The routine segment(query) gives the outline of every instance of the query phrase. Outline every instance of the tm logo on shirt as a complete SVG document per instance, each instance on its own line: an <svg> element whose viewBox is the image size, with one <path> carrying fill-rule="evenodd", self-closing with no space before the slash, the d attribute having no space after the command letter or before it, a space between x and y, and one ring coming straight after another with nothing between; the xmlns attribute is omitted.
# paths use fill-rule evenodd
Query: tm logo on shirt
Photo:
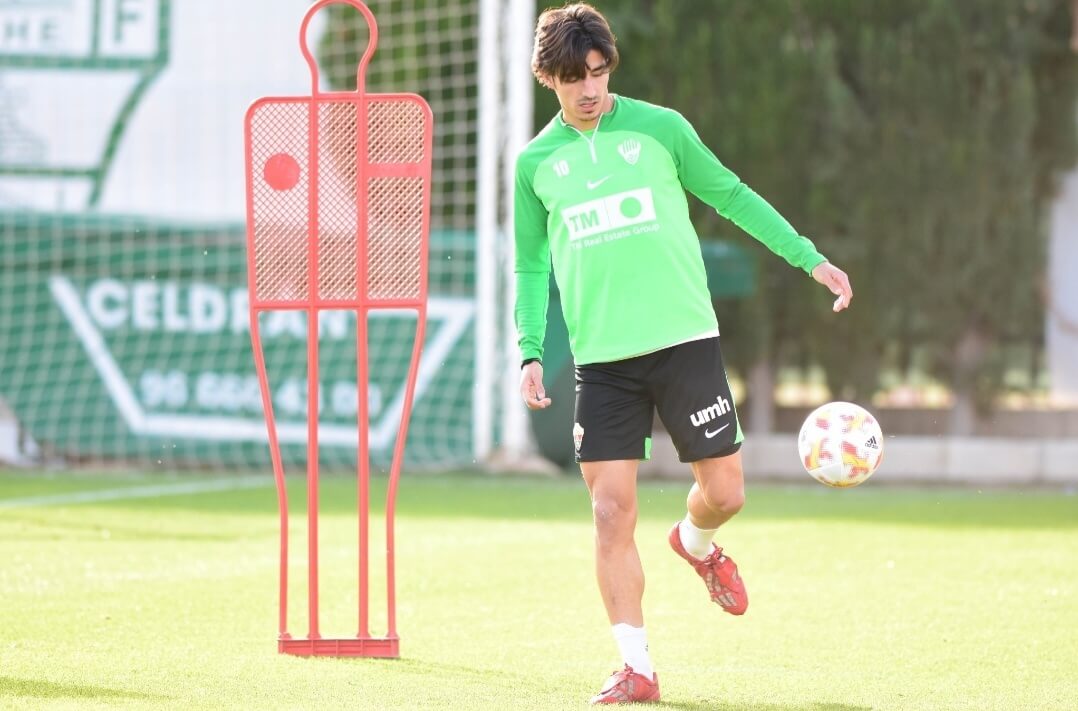
<svg viewBox="0 0 1078 711"><path fill-rule="evenodd" d="M653 195L650 188L643 188L619 193L568 207L562 211L562 218L569 232L570 240L574 242L581 239L616 230L655 221L656 217Z"/></svg>

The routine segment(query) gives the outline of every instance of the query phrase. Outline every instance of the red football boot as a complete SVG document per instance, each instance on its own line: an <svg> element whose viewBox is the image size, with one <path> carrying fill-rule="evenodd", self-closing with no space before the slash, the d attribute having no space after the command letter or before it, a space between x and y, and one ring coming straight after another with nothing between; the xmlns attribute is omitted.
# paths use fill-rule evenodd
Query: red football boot
<svg viewBox="0 0 1078 711"><path fill-rule="evenodd" d="M713 550L703 559L696 558L687 552L681 542L678 521L671 530L668 539L673 550L690 563L704 581L713 602L717 603L727 612L734 615L744 614L748 605L747 593L734 561L724 554L722 548L713 546Z"/></svg>
<svg viewBox="0 0 1078 711"><path fill-rule="evenodd" d="M635 672L627 663L623 670L614 672L605 683L599 693L591 699L590 704L648 703L660 701L660 694L658 678L656 673L653 680L649 680L644 676Z"/></svg>

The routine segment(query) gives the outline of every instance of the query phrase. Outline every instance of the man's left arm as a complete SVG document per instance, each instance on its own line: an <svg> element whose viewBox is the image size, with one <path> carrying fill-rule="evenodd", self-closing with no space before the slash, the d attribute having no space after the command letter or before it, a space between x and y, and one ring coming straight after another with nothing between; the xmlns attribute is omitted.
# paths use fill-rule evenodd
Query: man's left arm
<svg viewBox="0 0 1078 711"><path fill-rule="evenodd" d="M679 124L674 132L675 140L674 149L679 177L684 187L793 266L803 270L820 283L828 287L837 297L833 308L837 312L847 307L852 297L848 276L819 253L812 241L798 233L782 215L768 202L740 180L738 176L721 163L711 150L705 145L689 122L675 112Z"/></svg>

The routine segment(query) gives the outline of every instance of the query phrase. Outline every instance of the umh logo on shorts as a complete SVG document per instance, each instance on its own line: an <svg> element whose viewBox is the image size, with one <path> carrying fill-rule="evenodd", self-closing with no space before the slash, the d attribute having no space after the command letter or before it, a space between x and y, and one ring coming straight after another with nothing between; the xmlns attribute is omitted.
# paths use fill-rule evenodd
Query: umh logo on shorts
<svg viewBox="0 0 1078 711"><path fill-rule="evenodd" d="M574 205L562 211L562 218L569 232L570 240L574 241L591 236L656 220L656 213L651 188L644 188L620 193Z"/></svg>
<svg viewBox="0 0 1078 711"><path fill-rule="evenodd" d="M728 413L731 408L730 401L720 395L716 399L716 404L710 406L702 409L691 415L690 419L693 426L698 427Z"/></svg>
<svg viewBox="0 0 1078 711"><path fill-rule="evenodd" d="M581 448L584 431L583 427L578 423L574 423L573 432L575 451L579 454Z"/></svg>

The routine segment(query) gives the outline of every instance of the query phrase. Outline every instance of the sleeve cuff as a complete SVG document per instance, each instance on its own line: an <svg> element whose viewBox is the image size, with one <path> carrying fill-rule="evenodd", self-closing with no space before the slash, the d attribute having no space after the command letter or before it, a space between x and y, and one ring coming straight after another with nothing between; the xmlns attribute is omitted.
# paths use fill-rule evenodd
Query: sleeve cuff
<svg viewBox="0 0 1078 711"><path fill-rule="evenodd" d="M807 260L804 269L805 272L811 276L814 269L821 264L822 264L830 260L818 253Z"/></svg>

